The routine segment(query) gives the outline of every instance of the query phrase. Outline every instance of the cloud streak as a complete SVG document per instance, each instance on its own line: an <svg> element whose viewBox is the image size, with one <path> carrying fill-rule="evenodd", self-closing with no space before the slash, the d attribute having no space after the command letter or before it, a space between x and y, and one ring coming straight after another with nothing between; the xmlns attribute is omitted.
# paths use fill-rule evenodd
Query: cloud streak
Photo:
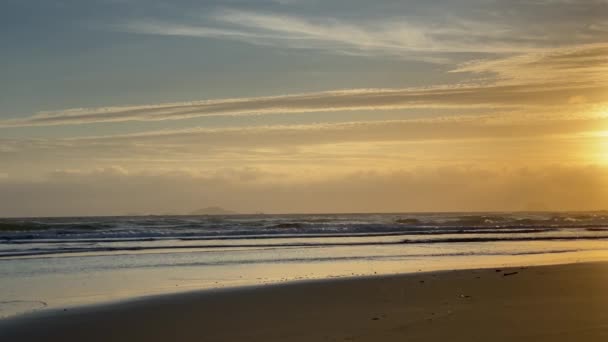
<svg viewBox="0 0 608 342"><path fill-rule="evenodd" d="M217 21L232 26L228 28L194 25L157 21L134 21L114 26L115 29L138 34L205 38L226 39L257 45L297 49L311 49L349 55L392 56L438 63L446 62L446 58L438 54L471 52L484 53L508 53L539 50L532 41L520 43L516 46L506 42L491 42L491 38L496 36L501 30L492 29L495 33L490 33L490 27L484 27L481 31L483 25L463 22L461 27L440 29L416 26L402 21L372 23L365 26L350 24L333 18L313 20L289 16L282 16L236 11L223 11L212 17ZM464 33L468 36L467 42L459 40Z"/></svg>
<svg viewBox="0 0 608 342"><path fill-rule="evenodd" d="M0 121L0 127L69 125L101 122L146 121L175 120L210 116L259 115L341 111L418 108L426 107L447 108L479 106L480 107L513 106L507 99L501 99L497 95L509 89L494 89L486 87L452 87L450 88L413 89L367 89L323 92L267 97L243 98L134 106L93 108L40 113L30 118ZM559 89L554 91L560 93ZM493 98L488 96L494 94Z"/></svg>
<svg viewBox="0 0 608 342"><path fill-rule="evenodd" d="M411 59L421 59L438 62L446 59L442 54L465 53L512 54L539 51L547 47L569 45L562 41L563 35L553 35L548 32L528 32L520 26L488 22L486 18L467 19L439 14L435 14L433 20L423 20L405 16L384 16L380 19L369 18L353 20L335 17L305 16L282 13L262 12L230 9L212 11L197 22L186 23L157 20L133 20L113 26L114 29L139 34L225 39L258 45L300 49L312 49L345 54L395 56ZM597 23L593 22L585 30L591 32L596 32L603 27L601 22Z"/></svg>
<svg viewBox="0 0 608 342"><path fill-rule="evenodd" d="M301 166L317 168L321 165L329 174L331 170L366 167L372 164L378 167L395 167L418 164L457 164L464 160L492 163L520 163L543 164L549 162L577 162L581 160L601 160L603 138L597 132L607 125L607 119L560 120L510 123L496 122L493 117L467 119L461 117L424 120L383 121L301 125L211 129L203 128L79 138L31 139L0 139L0 156L7 172L22 169L21 174L36 174L57 167L78 167L92 164L106 167L116 163L138 169L181 168L216 169L220 166L251 165L274 169L288 169L291 175L303 176L297 171ZM29 163L24 170L24 155L28 156Z"/></svg>
<svg viewBox="0 0 608 342"><path fill-rule="evenodd" d="M44 126L84 124L102 122L145 121L178 120L197 117L214 116L257 115L365 110L387 110L417 108L472 108L476 107L497 108L512 108L524 105L540 105L547 104L571 93L571 89L564 89L551 84L538 84L521 86L471 86L419 89L368 89L299 94L294 95L187 102L152 105L77 109L55 112L46 112L24 119L0 121L0 127ZM604 91L606 86L590 87L580 84L581 89L587 93ZM524 94L527 92L531 94L544 93L546 100L540 101Z"/></svg>
<svg viewBox="0 0 608 342"><path fill-rule="evenodd" d="M549 81L564 84L576 84L576 80L589 84L607 82L604 76L608 70L608 43L591 44L565 48L550 49L540 52L518 55L513 57L490 60L480 60L467 63L452 72L464 72L481 74L488 73L498 76L500 84L516 84Z"/></svg>
<svg viewBox="0 0 608 342"><path fill-rule="evenodd" d="M365 110L392 110L416 108L485 108L489 110L518 108L533 111L583 102L594 104L608 102L608 83L604 76L608 70L608 44L594 44L572 48L554 49L539 53L526 54L502 59L476 61L456 68L454 72L488 75L486 83L478 84L450 85L424 88L389 89L356 89L262 97L223 99L149 105L74 109L62 111L40 113L27 118L0 121L0 128L31 126L69 125L106 122L177 120L197 117L214 116L260 115Z"/></svg>

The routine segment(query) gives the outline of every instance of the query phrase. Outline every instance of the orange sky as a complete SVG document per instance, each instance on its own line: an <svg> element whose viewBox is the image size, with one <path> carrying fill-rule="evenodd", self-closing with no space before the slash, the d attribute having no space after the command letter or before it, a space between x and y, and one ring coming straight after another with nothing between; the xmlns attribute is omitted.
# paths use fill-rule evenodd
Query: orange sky
<svg viewBox="0 0 608 342"><path fill-rule="evenodd" d="M147 19L110 12L82 30L88 34L104 36L106 47L83 51L86 38L72 40L72 45L51 47L30 39L7 47L11 54L0 60L2 67L15 74L0 106L0 216L90 215L140 213L187 213L201 207L218 206L242 212L376 212L415 211L582 210L605 210L608 199L608 28L600 12L608 13L607 2L578 1L575 13L570 2L517 2L508 12L501 4L479 6L473 1L442 5L455 11L453 17L441 13L441 8L416 2L398 7L351 7L348 12L332 11L316 12L295 3L278 5L257 4L251 8L212 8L200 22L188 16L163 17L153 13ZM44 91L28 93L38 82L52 82ZM37 61L31 51L38 48L47 59ZM58 42L69 34L59 30L53 36ZM531 11L544 25L540 28L526 11ZM408 9L419 11L421 17L409 17ZM126 62L138 55L141 65ZM109 64L92 62L103 56ZM155 60L169 48L172 54ZM81 23L74 18L63 18L69 23Z"/></svg>

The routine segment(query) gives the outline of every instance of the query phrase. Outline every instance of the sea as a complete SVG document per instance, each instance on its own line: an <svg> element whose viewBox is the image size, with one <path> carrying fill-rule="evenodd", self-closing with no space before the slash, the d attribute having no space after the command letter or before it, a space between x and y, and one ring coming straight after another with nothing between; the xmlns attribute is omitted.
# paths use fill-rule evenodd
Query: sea
<svg viewBox="0 0 608 342"><path fill-rule="evenodd" d="M83 305L93 305L180 292L268 285L311 280L373 276L461 269L513 267L608 260L608 212L536 213L427 213L268 215L82 217L48 218L0 218L0 319L42 310L70 308Z"/></svg>

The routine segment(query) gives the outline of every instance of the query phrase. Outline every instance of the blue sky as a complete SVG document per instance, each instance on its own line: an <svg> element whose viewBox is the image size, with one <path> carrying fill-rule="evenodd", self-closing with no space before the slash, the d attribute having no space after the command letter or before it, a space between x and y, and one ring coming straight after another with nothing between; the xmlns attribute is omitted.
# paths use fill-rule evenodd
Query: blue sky
<svg viewBox="0 0 608 342"><path fill-rule="evenodd" d="M422 176L448 168L448 178L463 179L488 171L498 179L522 182L521 168L532 168L543 174L562 174L555 168L605 165L603 137L608 85L602 76L607 70L608 2L604 0L428 1L317 1L313 0L237 1L153 1L133 0L63 1L5 0L0 11L0 75L0 189L4 186L30 188L24 202L48 190L50 195L63 196L77 185L65 181L62 175L77 175L90 183L105 182L108 189L126 179L133 184L161 176L169 183L185 177L194 185L212 179L226 184L218 193L253 196L261 191L281 192L284 186L310 186L327 181L326 187L338 186L335 182L363 173L369 182L387 176L395 187L407 173ZM313 205L317 200L290 205L271 201L265 209L224 197L217 199L201 191L195 201L181 190L173 194L183 206L222 205L245 211L324 211ZM72 210L68 204L52 210L41 207L20 210L25 214L105 213L122 211L111 205L113 196L98 189L88 191L104 201ZM123 211L153 211L164 206L162 201ZM486 209L518 207L514 200L491 203ZM433 183L430 179L417 181L413 177L407 189ZM409 202L390 209L428 209ZM480 195L471 199L471 208L484 207ZM368 189L358 189L374 203L380 203ZM142 192L155 192L153 185L142 185ZM547 207L567 207L567 203L557 202ZM366 210L364 201L353 210ZM516 196L503 189L506 199ZM504 167L517 168L504 175ZM548 146L560 146L560 154ZM436 188L426 190L431 198Z"/></svg>

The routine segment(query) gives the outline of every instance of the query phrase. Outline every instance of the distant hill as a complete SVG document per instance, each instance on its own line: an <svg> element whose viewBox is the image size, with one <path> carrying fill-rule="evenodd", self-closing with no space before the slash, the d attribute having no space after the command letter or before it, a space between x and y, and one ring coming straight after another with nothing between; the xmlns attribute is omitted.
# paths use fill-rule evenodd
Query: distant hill
<svg viewBox="0 0 608 342"><path fill-rule="evenodd" d="M189 214L194 215L234 215L239 213L234 211L229 210L219 207L206 207L208 208L203 208L192 212Z"/></svg>

